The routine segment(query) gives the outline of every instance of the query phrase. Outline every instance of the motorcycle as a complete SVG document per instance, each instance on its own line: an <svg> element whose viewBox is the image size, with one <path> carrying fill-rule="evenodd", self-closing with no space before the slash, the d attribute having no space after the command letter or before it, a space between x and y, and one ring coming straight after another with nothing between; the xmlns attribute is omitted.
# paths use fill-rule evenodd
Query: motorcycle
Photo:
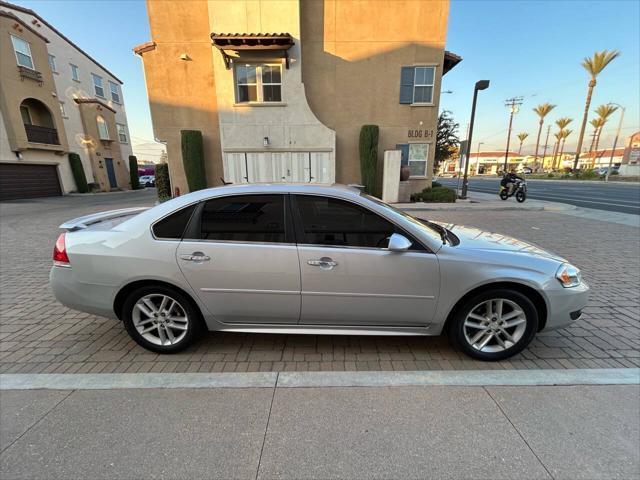
<svg viewBox="0 0 640 480"><path fill-rule="evenodd" d="M499 195L502 200L506 200L510 197L515 195L517 202L521 203L526 200L526 192L527 190L526 181L518 179L516 179L515 184L511 190L511 193L509 193L509 187L500 185Z"/></svg>

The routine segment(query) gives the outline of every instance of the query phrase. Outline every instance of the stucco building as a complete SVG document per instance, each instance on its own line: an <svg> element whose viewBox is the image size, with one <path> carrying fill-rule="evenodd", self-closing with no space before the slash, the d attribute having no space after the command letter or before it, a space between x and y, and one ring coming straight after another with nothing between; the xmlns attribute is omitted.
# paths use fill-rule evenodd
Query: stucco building
<svg viewBox="0 0 640 480"><path fill-rule="evenodd" d="M132 153L123 96L119 79L35 12L26 8L0 1L0 182L0 194L3 199L58 195L77 190L68 159L68 152L75 152L80 156L87 179L96 189L106 191L116 188L129 188L128 156Z"/></svg>
<svg viewBox="0 0 640 480"><path fill-rule="evenodd" d="M180 130L193 129L203 131L208 184L256 182L360 182L359 145L360 128L367 123L380 126L379 164L385 150L401 149L404 163L411 167L411 190L421 190L431 179L442 76L460 61L460 57L445 51L449 1L408 0L399 2L367 0L198 0L173 2L147 1L152 40L133 49L143 60L155 136L166 143L172 184L183 192L187 190L180 145Z"/></svg>

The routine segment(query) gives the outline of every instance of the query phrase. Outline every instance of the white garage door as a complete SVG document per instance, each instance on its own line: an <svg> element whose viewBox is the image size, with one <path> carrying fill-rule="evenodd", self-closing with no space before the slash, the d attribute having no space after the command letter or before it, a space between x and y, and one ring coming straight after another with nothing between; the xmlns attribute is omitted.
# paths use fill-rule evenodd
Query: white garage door
<svg viewBox="0 0 640 480"><path fill-rule="evenodd" d="M240 153L226 153L224 159L225 181L235 183L328 183L333 182L330 165L330 156L328 152L244 152Z"/></svg>

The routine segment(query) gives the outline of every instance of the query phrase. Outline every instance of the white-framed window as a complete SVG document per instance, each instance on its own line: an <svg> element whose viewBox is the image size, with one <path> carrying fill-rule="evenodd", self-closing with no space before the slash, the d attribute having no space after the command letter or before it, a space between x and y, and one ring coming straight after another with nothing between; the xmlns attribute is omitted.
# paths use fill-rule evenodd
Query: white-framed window
<svg viewBox="0 0 640 480"><path fill-rule="evenodd" d="M48 62L52 72L57 72L55 56L54 56L50 54L48 56Z"/></svg>
<svg viewBox="0 0 640 480"><path fill-rule="evenodd" d="M108 128L107 124L104 118L100 115L98 115L96 119L99 138L101 140L110 140Z"/></svg>
<svg viewBox="0 0 640 480"><path fill-rule="evenodd" d="M94 89L96 96L103 98L105 98L105 95L103 83L103 78L100 76L92 73L91 75L93 81Z"/></svg>
<svg viewBox="0 0 640 480"><path fill-rule="evenodd" d="M30 44L24 40L18 37L11 35L11 39L15 54L18 65L24 67L34 70L35 69L33 60L30 48Z"/></svg>
<svg viewBox="0 0 640 480"><path fill-rule="evenodd" d="M127 134L125 125L116 123L117 132L120 144L121 143L127 143Z"/></svg>
<svg viewBox="0 0 640 480"><path fill-rule="evenodd" d="M429 144L425 143L411 143L409 146L408 162L410 170L410 177L415 178L423 178L427 176L427 162L429 150Z"/></svg>
<svg viewBox="0 0 640 480"><path fill-rule="evenodd" d="M420 66L415 67L414 78L413 103L416 104L433 104L433 97L435 77L435 66Z"/></svg>
<svg viewBox="0 0 640 480"><path fill-rule="evenodd" d="M70 66L71 71L72 79L79 82L80 81L79 76L79 69L77 65L73 64L69 64Z"/></svg>
<svg viewBox="0 0 640 480"><path fill-rule="evenodd" d="M59 102L60 108L60 112L61 110L62 117L67 118L67 116L65 108L65 103L61 101Z"/></svg>
<svg viewBox="0 0 640 480"><path fill-rule="evenodd" d="M282 66L275 64L236 64L235 69L236 93L236 99L237 103L245 103L256 102L261 103L278 102L282 102Z"/></svg>
<svg viewBox="0 0 640 480"><path fill-rule="evenodd" d="M120 92L118 84L115 83L111 81L108 81L109 88L112 100L116 103L121 103L120 100Z"/></svg>
<svg viewBox="0 0 640 480"><path fill-rule="evenodd" d="M23 122L23 124L28 125L32 125L32 120L29 108L25 105L21 105L20 107L20 111Z"/></svg>

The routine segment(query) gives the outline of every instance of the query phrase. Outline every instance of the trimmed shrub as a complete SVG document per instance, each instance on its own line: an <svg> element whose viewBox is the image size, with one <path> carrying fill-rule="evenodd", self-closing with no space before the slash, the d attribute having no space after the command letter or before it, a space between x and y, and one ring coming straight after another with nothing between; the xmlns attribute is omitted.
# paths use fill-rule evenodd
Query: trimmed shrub
<svg viewBox="0 0 640 480"><path fill-rule="evenodd" d="M89 188L84 170L80 156L76 153L71 152L68 156L70 165L77 189L78 193L85 193L89 192Z"/></svg>
<svg viewBox="0 0 640 480"><path fill-rule="evenodd" d="M555 177L554 173L550 172L547 175L548 178L553 178Z"/></svg>
<svg viewBox="0 0 640 480"><path fill-rule="evenodd" d="M436 181L433 181L432 183L432 187L430 188L436 188L443 187L442 184Z"/></svg>
<svg viewBox="0 0 640 480"><path fill-rule="evenodd" d="M456 200L456 192L452 189L439 185L431 188L426 188L420 192L412 194L410 198L412 202L442 203L454 203Z"/></svg>
<svg viewBox="0 0 640 480"><path fill-rule="evenodd" d="M130 178L131 188L135 190L140 188L138 173L137 157L133 155L129 155L129 160Z"/></svg>
<svg viewBox="0 0 640 480"><path fill-rule="evenodd" d="M167 199L171 198L171 190L169 173L168 164L164 163L156 164L155 172L155 176L157 193L159 201L164 201Z"/></svg>
<svg viewBox="0 0 640 480"><path fill-rule="evenodd" d="M359 140L359 148L360 164L362 184L365 186L365 191L370 194L374 193L376 185L379 130L378 125L363 125L361 129Z"/></svg>
<svg viewBox="0 0 640 480"><path fill-rule="evenodd" d="M204 162L204 156L202 132L198 130L181 130L181 143L183 162L186 177L189 189L191 192L206 188L206 178Z"/></svg>

